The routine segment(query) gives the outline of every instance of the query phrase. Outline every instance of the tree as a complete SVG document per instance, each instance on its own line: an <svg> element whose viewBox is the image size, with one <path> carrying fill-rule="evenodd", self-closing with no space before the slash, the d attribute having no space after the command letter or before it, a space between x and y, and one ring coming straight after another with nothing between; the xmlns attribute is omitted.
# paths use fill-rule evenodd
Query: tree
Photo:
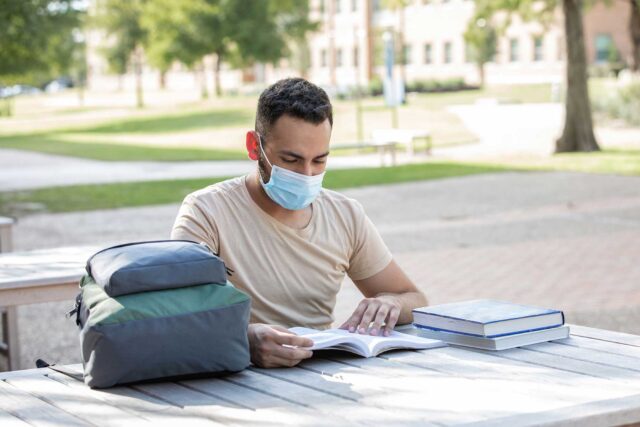
<svg viewBox="0 0 640 427"><path fill-rule="evenodd" d="M483 17L474 16L470 21L464 35L465 42L469 48L470 58L477 66L480 78L480 85L482 88L485 84L485 64L493 60L497 50L497 36L496 31L490 23Z"/></svg>
<svg viewBox="0 0 640 427"><path fill-rule="evenodd" d="M492 20L499 11L506 12L508 17L505 22L503 28L509 25L512 14L517 14L524 20L539 19L545 24L551 21L558 6L562 7L567 52L567 93L565 101L565 121L561 137L556 142L555 152L598 151L599 147L594 134L591 107L588 89L587 62L585 49L582 14L583 0L476 0L477 13Z"/></svg>
<svg viewBox="0 0 640 427"><path fill-rule="evenodd" d="M201 72L203 67L202 61L203 49L198 45L193 45L193 39L192 35L195 31L183 12L181 3L174 0L155 0L147 4L141 25L147 30L147 43L146 53L150 64L160 71L161 79L161 87L164 87L164 76L175 61L181 62L189 68ZM202 98L208 97L205 81L203 80Z"/></svg>
<svg viewBox="0 0 640 427"><path fill-rule="evenodd" d="M82 48L74 34L80 26L84 11L76 7L74 0L0 0L0 71L0 83L5 84L20 83L40 86L52 78L69 73L76 65L74 59L77 55L77 50ZM13 113L9 98L6 108L8 114Z"/></svg>
<svg viewBox="0 0 640 427"><path fill-rule="evenodd" d="M148 28L150 57L177 60L191 67L202 67L202 60L205 56L214 55L214 85L217 96L221 95L220 71L224 61L235 68L247 67L257 62L275 62L290 54L288 44L292 41L303 39L309 31L316 27L308 21L308 3L297 0L197 0L181 1L155 0L155 6L149 5L149 13L144 25Z"/></svg>
<svg viewBox="0 0 640 427"><path fill-rule="evenodd" d="M125 73L127 69L133 67L136 80L136 103L139 108L144 106L143 94L142 75L144 45L146 44L147 33L141 22L146 0L105 0L98 3L96 22L98 26L105 30L107 36L112 44L103 50L111 69L121 75Z"/></svg>
<svg viewBox="0 0 640 427"><path fill-rule="evenodd" d="M629 0L631 5L631 11L629 25L630 32L632 44L632 56L633 60L632 65L632 69L636 72L640 72L640 0Z"/></svg>

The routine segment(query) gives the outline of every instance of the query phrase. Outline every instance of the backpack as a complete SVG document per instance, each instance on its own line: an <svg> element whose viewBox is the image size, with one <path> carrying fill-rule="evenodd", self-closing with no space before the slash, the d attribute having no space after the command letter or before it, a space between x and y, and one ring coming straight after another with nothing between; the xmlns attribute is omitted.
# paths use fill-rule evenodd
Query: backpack
<svg viewBox="0 0 640 427"><path fill-rule="evenodd" d="M150 380L229 373L239 371L250 365L250 359L247 332L250 309L250 298L227 281L227 270L222 260L210 251L206 245L188 241L152 241L123 244L99 251L87 260L87 273L81 280L75 308L67 314L75 315L76 323L80 329L80 341L85 383L92 388L104 388L120 384Z"/></svg>

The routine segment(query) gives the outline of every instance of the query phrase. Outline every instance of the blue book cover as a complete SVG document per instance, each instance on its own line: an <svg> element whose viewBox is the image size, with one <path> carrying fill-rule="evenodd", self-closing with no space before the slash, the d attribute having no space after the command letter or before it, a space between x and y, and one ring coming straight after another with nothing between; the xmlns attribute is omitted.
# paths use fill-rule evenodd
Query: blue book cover
<svg viewBox="0 0 640 427"><path fill-rule="evenodd" d="M438 330L484 336L496 336L548 328L562 325L564 321L563 311L487 299L482 299L424 307L413 310L414 322L419 326L424 326Z"/></svg>

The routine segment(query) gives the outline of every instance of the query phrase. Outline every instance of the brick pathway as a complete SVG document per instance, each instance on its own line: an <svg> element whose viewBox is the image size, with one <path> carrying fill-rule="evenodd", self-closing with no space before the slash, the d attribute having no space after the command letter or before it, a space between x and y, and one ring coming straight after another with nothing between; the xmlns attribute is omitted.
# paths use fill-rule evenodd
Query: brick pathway
<svg viewBox="0 0 640 427"><path fill-rule="evenodd" d="M400 264L435 304L472 298L489 297L564 309L570 322L640 334L640 178L566 173L506 173L349 190L344 193L361 201ZM179 206L165 206L82 213L31 216L21 219L16 230L16 250L90 243L104 245L122 241L166 238ZM19 311L22 342L22 366L31 368L36 357L43 357L63 363L77 361L77 332L73 323L63 317L70 303L23 306ZM337 298L336 321L343 321L359 301L361 295L348 281Z"/></svg>

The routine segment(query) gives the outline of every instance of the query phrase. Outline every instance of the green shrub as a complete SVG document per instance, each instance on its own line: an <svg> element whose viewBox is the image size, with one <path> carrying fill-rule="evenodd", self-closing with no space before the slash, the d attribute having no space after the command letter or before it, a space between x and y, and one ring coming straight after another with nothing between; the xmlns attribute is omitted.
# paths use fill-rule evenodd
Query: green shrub
<svg viewBox="0 0 640 427"><path fill-rule="evenodd" d="M607 95L603 95L594 99L593 104L594 111L601 113L611 118L622 120L631 125L640 125L640 82L634 82L615 91L611 94Z"/></svg>
<svg viewBox="0 0 640 427"><path fill-rule="evenodd" d="M476 88L466 84L463 78L457 77L441 80L432 79L424 80L417 80L407 83L406 88L407 92L425 93L434 92L445 92L465 90Z"/></svg>

